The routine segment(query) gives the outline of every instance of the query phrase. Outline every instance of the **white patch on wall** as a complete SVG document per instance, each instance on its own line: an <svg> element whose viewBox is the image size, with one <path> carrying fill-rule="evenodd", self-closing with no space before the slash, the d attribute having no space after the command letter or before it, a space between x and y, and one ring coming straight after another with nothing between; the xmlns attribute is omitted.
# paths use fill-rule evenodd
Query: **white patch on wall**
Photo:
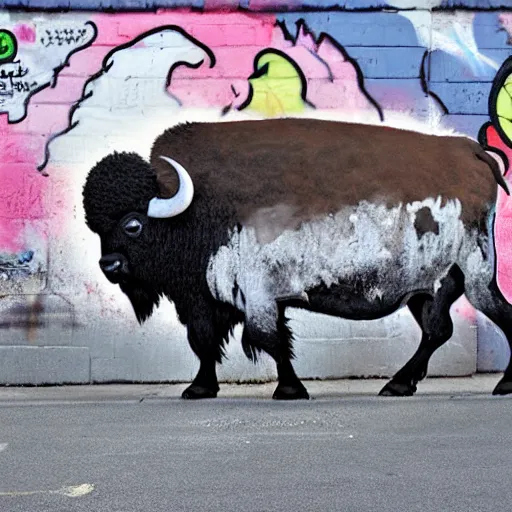
<svg viewBox="0 0 512 512"><path fill-rule="evenodd" d="M437 13L432 14L419 11L402 11L398 13L409 20L414 27L420 44L431 51L443 51L458 58L467 63L476 77L483 72L487 65L496 70L500 67L496 62L480 52L474 36L473 22L475 16L474 12L458 10L460 11Z"/></svg>
<svg viewBox="0 0 512 512"><path fill-rule="evenodd" d="M2 32L0 36L2 40L0 46L6 58L0 60L0 114L7 113L9 122L14 123L22 121L26 117L29 99L38 92L54 83L60 70L66 63L73 53L90 45L96 36L96 27L90 22L83 21L79 18L75 20L68 19L64 20L57 16L37 19L28 23L9 21L9 15L6 19L0 19Z"/></svg>
<svg viewBox="0 0 512 512"><path fill-rule="evenodd" d="M210 57L203 49L179 31L171 29L163 29L139 40L135 45L122 48L113 52L106 62L103 71L86 85L82 99L71 117L71 125L79 124L68 133L75 137L79 136L94 137L94 141L105 147L105 135L115 141L117 136L132 139L149 122L166 122L164 129L173 124L173 115L180 106L179 100L167 92L166 81L171 68L181 62L195 68L204 61L208 64ZM67 150L60 136L50 146L51 153L55 155L55 159L60 159L60 152Z"/></svg>

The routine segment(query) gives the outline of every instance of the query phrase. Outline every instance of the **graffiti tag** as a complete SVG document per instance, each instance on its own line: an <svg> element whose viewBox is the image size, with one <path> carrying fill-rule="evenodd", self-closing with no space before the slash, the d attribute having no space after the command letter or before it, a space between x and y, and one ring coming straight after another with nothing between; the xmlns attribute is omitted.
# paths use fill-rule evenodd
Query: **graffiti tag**
<svg viewBox="0 0 512 512"><path fill-rule="evenodd" d="M41 36L40 42L44 47L69 45L81 43L85 43L88 38L87 29L83 28L55 28L51 29L45 29L45 35Z"/></svg>

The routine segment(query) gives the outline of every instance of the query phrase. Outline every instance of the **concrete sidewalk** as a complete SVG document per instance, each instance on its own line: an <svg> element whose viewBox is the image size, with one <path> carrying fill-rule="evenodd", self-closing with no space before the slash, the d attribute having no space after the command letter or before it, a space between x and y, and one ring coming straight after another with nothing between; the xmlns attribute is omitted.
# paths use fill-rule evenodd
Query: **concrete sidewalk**
<svg viewBox="0 0 512 512"><path fill-rule="evenodd" d="M55 402L140 401L150 399L178 399L188 383L178 384L126 384L32 387L0 387L0 406L14 403ZM470 377L452 378L428 378L419 383L416 395L453 395L476 394L490 395L502 374L478 374ZM338 380L305 380L304 383L313 399L317 398L361 396L375 396L389 379L342 379ZM270 399L276 385L275 381L258 384L236 384L228 383L220 384L219 398L237 398Z"/></svg>

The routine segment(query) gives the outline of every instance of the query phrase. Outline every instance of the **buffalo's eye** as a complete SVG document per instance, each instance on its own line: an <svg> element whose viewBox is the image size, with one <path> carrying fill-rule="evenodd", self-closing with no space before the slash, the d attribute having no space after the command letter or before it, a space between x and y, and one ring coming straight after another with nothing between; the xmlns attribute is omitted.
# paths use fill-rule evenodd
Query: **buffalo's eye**
<svg viewBox="0 0 512 512"><path fill-rule="evenodd" d="M137 219L133 218L124 223L123 228L126 234L132 237L138 237L140 234L142 230L142 223Z"/></svg>

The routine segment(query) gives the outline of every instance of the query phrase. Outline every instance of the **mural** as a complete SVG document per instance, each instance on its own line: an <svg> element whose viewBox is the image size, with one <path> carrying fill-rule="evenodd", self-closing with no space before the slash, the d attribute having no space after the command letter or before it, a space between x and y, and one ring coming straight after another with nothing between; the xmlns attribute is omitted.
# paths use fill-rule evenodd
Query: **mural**
<svg viewBox="0 0 512 512"><path fill-rule="evenodd" d="M129 318L128 308L100 275L92 248L97 246L97 238L83 228L82 188L89 169L111 151L134 151L148 159L152 142L161 131L185 120L227 121L241 119L293 117L346 120L406 128L437 134L457 132L468 135L496 154L503 174L512 160L512 64L510 53L512 38L512 12L502 11L443 10L447 3L426 1L425 9L440 6L441 11L409 10L406 2L388 2L397 12L374 12L324 11L248 14L236 12L193 12L171 11L128 13L4 14L0 21L0 149L2 182L0 197L0 292L40 293L45 288L79 306L78 324L95 315L102 319L119 313ZM497 249L497 281L503 295L512 302L512 207L507 195L500 188L494 239ZM475 322L475 311L466 304L459 309L469 322ZM92 360L108 359L103 350L93 350Z"/></svg>
<svg viewBox="0 0 512 512"><path fill-rule="evenodd" d="M96 30L93 23L87 22L83 24L51 22L49 23L39 23L35 26L23 24L16 24L13 28L13 32L5 29L0 31L0 113L6 113L10 123L23 121L27 112L27 105L31 97L43 89L54 84L59 73L66 64L72 54L90 45L96 36Z"/></svg>

